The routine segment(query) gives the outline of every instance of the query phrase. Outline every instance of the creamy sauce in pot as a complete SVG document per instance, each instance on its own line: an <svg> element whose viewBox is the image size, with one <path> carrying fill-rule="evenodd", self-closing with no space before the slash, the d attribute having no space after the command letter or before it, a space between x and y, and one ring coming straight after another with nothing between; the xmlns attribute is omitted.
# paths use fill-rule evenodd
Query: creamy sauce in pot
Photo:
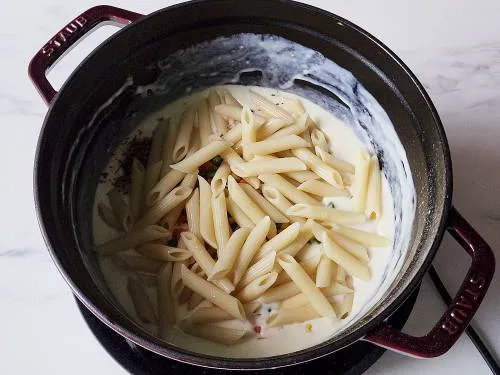
<svg viewBox="0 0 500 375"><path fill-rule="evenodd" d="M263 357L288 353L318 344L334 336L375 305L388 285L386 278L395 272L393 246L383 248L369 248L371 259L369 264L373 277L368 283L354 278L354 296L353 310L345 320L322 318L310 321L311 327L310 331L306 330L306 323L299 323L276 328L265 328L265 321L270 309L277 307L272 305L263 305L254 319L254 324L262 327L260 334L255 334L253 326L247 326L250 332L249 338L232 346L221 345L188 335L175 328L171 332L168 342L188 350L213 355L231 357ZM354 132L352 128L318 105L304 98L300 98L306 110L314 121L326 134L335 156L354 163L361 149L369 148ZM126 280L128 273L108 258L102 258L100 264L104 278L112 293L129 316L139 322L127 291ZM382 182L382 213L376 224L369 222L357 227L369 231L373 231L392 239L395 235L395 220L394 203L388 180L384 172ZM172 122L177 122L185 107L204 93L198 92L169 104L139 124L132 137L136 134L146 137L151 136L158 117L169 116ZM102 200L106 201L106 193L112 188L111 177L98 185L95 197L93 219L94 242L100 244L115 237L119 234L104 224L97 213L97 203ZM120 146L115 152L106 169L109 174L119 173L119 165L124 156L125 146ZM325 198L324 205L333 202L336 208L352 210L353 200L345 197ZM234 97L243 103L249 100L246 96L247 87L233 85L228 87ZM254 88L270 98L277 91L272 89ZM155 287L151 285L148 289L152 301L156 304L156 294ZM187 313L183 307L176 312L179 318ZM156 327L147 325L146 330L155 335ZM242 322L238 322L236 327L241 327ZM316 243L311 247L320 247Z"/></svg>

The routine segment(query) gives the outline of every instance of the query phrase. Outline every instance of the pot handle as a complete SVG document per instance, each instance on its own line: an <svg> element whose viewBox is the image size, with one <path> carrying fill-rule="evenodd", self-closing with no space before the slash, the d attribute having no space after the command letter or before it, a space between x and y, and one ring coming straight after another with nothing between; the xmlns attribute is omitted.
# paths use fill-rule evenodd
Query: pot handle
<svg viewBox="0 0 500 375"><path fill-rule="evenodd" d="M418 358L432 358L443 354L450 349L467 327L482 301L491 282L495 268L495 258L490 247L453 206L450 211L448 230L456 240L472 258L472 263L463 282L451 304L438 322L429 333L421 337L416 337L405 334L385 323L368 334L363 340L385 348Z"/></svg>
<svg viewBox="0 0 500 375"><path fill-rule="evenodd" d="M99 25L110 22L118 26L122 25L124 26L141 19L144 15L112 6L101 5L89 9L74 19L53 36L37 53L30 62L28 72L29 76L40 95L47 105L49 105L57 92L49 82L46 76L47 71L66 53L77 44L77 42Z"/></svg>

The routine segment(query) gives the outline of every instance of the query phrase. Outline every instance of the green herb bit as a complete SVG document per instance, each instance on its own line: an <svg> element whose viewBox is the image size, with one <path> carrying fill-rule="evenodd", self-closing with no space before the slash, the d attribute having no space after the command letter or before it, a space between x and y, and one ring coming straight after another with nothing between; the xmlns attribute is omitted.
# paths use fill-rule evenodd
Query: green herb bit
<svg viewBox="0 0 500 375"><path fill-rule="evenodd" d="M217 169L210 169L212 170L208 170L206 173L206 178L213 178L215 176L216 170Z"/></svg>
<svg viewBox="0 0 500 375"><path fill-rule="evenodd" d="M178 240L174 238L173 238L169 240L167 244L169 245L167 246L176 247L178 246Z"/></svg>
<svg viewBox="0 0 500 375"><path fill-rule="evenodd" d="M327 206L327 207L331 208L335 208L335 206L333 202L329 202Z"/></svg>
<svg viewBox="0 0 500 375"><path fill-rule="evenodd" d="M211 162L212 164L218 167L222 164L223 160L222 157L218 156L217 156L215 157L211 160Z"/></svg>

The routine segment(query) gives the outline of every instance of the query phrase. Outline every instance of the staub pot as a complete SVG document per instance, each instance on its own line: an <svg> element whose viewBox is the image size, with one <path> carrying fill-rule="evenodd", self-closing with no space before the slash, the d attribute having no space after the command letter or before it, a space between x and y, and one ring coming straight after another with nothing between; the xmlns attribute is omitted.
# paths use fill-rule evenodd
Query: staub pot
<svg viewBox="0 0 500 375"><path fill-rule="evenodd" d="M166 357L201 366L230 369L258 369L279 367L309 361L339 350L361 339L386 348L417 357L433 357L445 353L464 331L484 297L493 275L495 261L489 246L451 205L452 189L452 172L448 144L438 114L421 84L400 59L378 40L355 25L339 17L316 8L286 0L214 0L188 2L161 10L147 16L110 6L97 6L86 11L67 24L39 50L29 65L29 74L36 88L49 107L40 136L35 162L34 185L39 222L52 258L75 295L95 316L120 335L142 347ZM144 331L123 313L105 286L92 251L91 205L100 171L109 158L117 141L131 130L117 125L148 106L136 96L137 86L154 82L158 76L157 62L175 52L205 41L240 33L269 34L282 37L315 51L350 71L386 111L405 150L416 190L416 210L405 262L384 296L371 310L339 334L320 344L291 354L257 359L242 359L206 356L166 344ZM396 330L385 322L420 283L434 257L446 229L458 241L457 252L461 247L471 256L472 262L452 303L432 329L423 337L414 337ZM58 92L48 82L45 72L75 44L97 26L110 22L123 28L101 45L81 63Z"/></svg>

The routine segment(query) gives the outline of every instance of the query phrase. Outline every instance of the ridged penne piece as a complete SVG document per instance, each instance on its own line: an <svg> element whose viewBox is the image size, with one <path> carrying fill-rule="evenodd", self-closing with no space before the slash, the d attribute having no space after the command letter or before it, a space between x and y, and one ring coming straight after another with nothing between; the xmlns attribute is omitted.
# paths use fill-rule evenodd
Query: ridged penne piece
<svg viewBox="0 0 500 375"><path fill-rule="evenodd" d="M378 219L381 215L381 174L378 160L377 156L372 156L370 162L368 188L366 201L365 214L369 219L374 220Z"/></svg>
<svg viewBox="0 0 500 375"><path fill-rule="evenodd" d="M185 207L187 220L189 231L202 240L201 232L200 215L200 199L199 190L197 187L192 193L190 197L187 201ZM195 181L197 181L197 176L195 176Z"/></svg>
<svg viewBox="0 0 500 375"><path fill-rule="evenodd" d="M355 166L348 162L341 159L335 157L328 152L320 148L316 147L315 152L321 159L324 162L328 165L332 167L340 172L343 172L353 174L355 173Z"/></svg>
<svg viewBox="0 0 500 375"><path fill-rule="evenodd" d="M238 228L231 236L214 266L211 272L208 276L208 281L215 280L220 280L230 273L238 257L242 247L250 232L250 230L246 228Z"/></svg>
<svg viewBox="0 0 500 375"><path fill-rule="evenodd" d="M123 227L122 225L117 218L114 211L109 206L102 202L98 202L97 209L98 215L105 224L114 229L119 231L123 231Z"/></svg>
<svg viewBox="0 0 500 375"><path fill-rule="evenodd" d="M171 170L148 192L145 191L146 197L146 204L149 208L154 205L168 194L175 187L182 181L186 174L182 172L175 170Z"/></svg>
<svg viewBox="0 0 500 375"><path fill-rule="evenodd" d="M159 222L162 217L163 217L173 209L183 202L188 198L192 191L192 189L187 187L180 186L175 188L156 204L154 206L150 207L148 211L138 220L134 226L134 228L139 229Z"/></svg>
<svg viewBox="0 0 500 375"><path fill-rule="evenodd" d="M171 165L171 168L185 173L191 173L197 169L201 165L209 161L216 156L220 155L226 150L231 147L230 143L221 139L222 140L214 140L209 143L181 161L175 164Z"/></svg>
<svg viewBox="0 0 500 375"><path fill-rule="evenodd" d="M117 219L124 231L128 231L131 230L133 221L130 212L129 206L126 201L122 194L115 188L112 188L108 193L108 199L111 207Z"/></svg>
<svg viewBox="0 0 500 375"><path fill-rule="evenodd" d="M267 200L256 190L248 184L241 184L239 185L248 196L263 210L265 214L269 216L273 222L278 223L287 223L290 221L287 216L283 214Z"/></svg>
<svg viewBox="0 0 500 375"><path fill-rule="evenodd" d="M184 285L222 309L235 318L243 321L247 318L243 306L239 300L192 272L186 266L182 265L181 268L181 275Z"/></svg>
<svg viewBox="0 0 500 375"><path fill-rule="evenodd" d="M307 305L296 308L290 309L280 309L276 315L271 316L267 323L268 327L273 327L286 325L296 323L300 323L309 320L320 318L322 316L311 305Z"/></svg>
<svg viewBox="0 0 500 375"><path fill-rule="evenodd" d="M278 275L276 272L271 272L257 278L243 288L236 296L239 300L243 302L247 302L255 300L273 285Z"/></svg>
<svg viewBox="0 0 500 375"><path fill-rule="evenodd" d="M343 196L346 197L350 196L349 191L343 188L338 188L331 185L325 182L316 180L307 180L297 187L297 189L304 191L308 193L323 197Z"/></svg>
<svg viewBox="0 0 500 375"><path fill-rule="evenodd" d="M392 240L388 238L378 234L339 225L333 223L329 223L333 231L342 235L343 236L369 247L383 247L391 245Z"/></svg>
<svg viewBox="0 0 500 375"><path fill-rule="evenodd" d="M197 111L198 117L198 126L201 145L202 147L207 145L209 142L209 137L212 133L211 125L210 120L210 113L208 101L204 98L202 98L199 103Z"/></svg>
<svg viewBox="0 0 500 375"><path fill-rule="evenodd" d="M211 275L216 262L215 261L208 252L200 240L190 232L181 232L181 237L189 251L192 253L193 257L206 275ZM235 289L233 283L226 278L222 278L219 280L214 280L214 283L227 293L231 293Z"/></svg>
<svg viewBox="0 0 500 375"><path fill-rule="evenodd" d="M250 96L253 103L256 107L265 113L268 117L273 118L279 118L284 120L289 123L293 122L294 118L289 113L273 103L261 95L250 89Z"/></svg>
<svg viewBox="0 0 500 375"><path fill-rule="evenodd" d="M121 267L125 269L137 272L142 272L151 274L155 274L163 266L164 262L148 258L138 254L129 252L123 252L114 256L113 260Z"/></svg>
<svg viewBox="0 0 500 375"><path fill-rule="evenodd" d="M326 255L322 255L316 272L316 276L315 283L318 288L324 288L331 285L334 264Z"/></svg>
<svg viewBox="0 0 500 375"><path fill-rule="evenodd" d="M158 333L161 339L165 339L168 337L168 333L175 323L175 303L171 291L171 285L173 269L173 263L167 263L158 271L157 282L157 292L158 314Z"/></svg>
<svg viewBox="0 0 500 375"><path fill-rule="evenodd" d="M291 255L283 255L279 257L278 262L292 280L307 297L313 308L322 316L335 316L335 312L333 308L326 298L315 285L315 284L304 270L295 260Z"/></svg>
<svg viewBox="0 0 500 375"><path fill-rule="evenodd" d="M299 234L301 227L301 223L293 223L287 227L287 228L280 232L274 237L265 243L264 243L255 256L253 260L259 260L272 251L279 253L283 249L290 244L296 239Z"/></svg>
<svg viewBox="0 0 500 375"><path fill-rule="evenodd" d="M218 94L215 90L211 89L208 95L208 101L210 106L210 110L213 123L213 127L215 128L217 133L220 135L226 134L227 130L227 124L221 115L213 109L218 105L222 103Z"/></svg>
<svg viewBox="0 0 500 375"><path fill-rule="evenodd" d="M155 163L147 167L145 173L144 178L143 191L148 192L157 184L159 179L163 164L163 160L160 160ZM147 208L148 199L147 195L143 197L144 208Z"/></svg>
<svg viewBox="0 0 500 375"><path fill-rule="evenodd" d="M132 163L131 174L130 192L129 197L130 209L130 213L134 221L138 219L141 213L144 201L143 187L145 182L146 171L143 165L138 159L134 158Z"/></svg>
<svg viewBox="0 0 500 375"><path fill-rule="evenodd" d="M257 130L257 140L263 140L270 136L287 125L289 124L286 120L273 118L271 119L270 119Z"/></svg>
<svg viewBox="0 0 500 375"><path fill-rule="evenodd" d="M215 111L226 118L231 119L236 121L240 121L242 116L243 108L241 105L220 104L215 106ZM254 115L254 119L255 123L258 127L262 125L266 122L266 119L258 115Z"/></svg>
<svg viewBox="0 0 500 375"><path fill-rule="evenodd" d="M234 168L237 172L239 176L246 177L257 176L263 173L282 173L298 171L305 171L307 168L305 164L297 158L291 157L289 158L281 158L278 160L274 160L252 161L245 163L237 165L236 164Z"/></svg>
<svg viewBox="0 0 500 375"><path fill-rule="evenodd" d="M187 109L182 116L175 144L173 149L172 156L172 162L176 163L183 159L187 154L189 147L194 125L195 113L194 109ZM187 171L186 173L191 172Z"/></svg>
<svg viewBox="0 0 500 375"><path fill-rule="evenodd" d="M150 150L148 157L147 163L146 167L148 168L162 160L163 150L163 143L165 136L165 134L169 126L169 119L167 118L159 121L153 133Z"/></svg>
<svg viewBox="0 0 500 375"><path fill-rule="evenodd" d="M230 228L228 219L227 210L226 198L224 192L217 195L212 195L212 202L211 200L215 236L217 244L217 252L219 256L222 250L227 243L229 239L230 235Z"/></svg>
<svg viewBox="0 0 500 375"><path fill-rule="evenodd" d="M294 123L288 126L284 127L270 135L267 139L278 139L282 138L286 136L294 135L298 135L302 133L307 130L309 126L310 120L307 114L304 114L297 119Z"/></svg>
<svg viewBox="0 0 500 375"><path fill-rule="evenodd" d="M234 169L234 166L239 164L244 163L244 161L239 154L231 148L228 149L221 154L221 156L229 165L232 171L236 176L237 174ZM260 182L258 178L253 177L249 177L244 179L256 189L260 188Z"/></svg>
<svg viewBox="0 0 500 375"><path fill-rule="evenodd" d="M218 168L212 180L210 185L211 185L212 194L217 195L224 191L225 188L227 183L227 179L231 172L231 170L228 164L229 163L223 162Z"/></svg>
<svg viewBox="0 0 500 375"><path fill-rule="evenodd" d="M162 155L161 159L163 160L162 169L160 174L160 178L166 175L170 170L170 165L173 161L173 151L175 144L177 136L178 126L180 124L175 124L170 121L170 119L167 119L168 123L164 138L163 140Z"/></svg>
<svg viewBox="0 0 500 375"><path fill-rule="evenodd" d="M299 289L299 293L295 295L285 299L283 299L280 305L280 309L289 309L307 305L310 303L306 295L300 292ZM335 282L331 285L320 289L322 294L328 299L333 296L342 295L353 294L354 290L353 289Z"/></svg>
<svg viewBox="0 0 500 375"><path fill-rule="evenodd" d="M171 232L161 226L151 225L137 230L133 230L124 235L104 243L95 247L95 251L101 255L109 255L135 247L145 243L160 239L166 239L171 236Z"/></svg>
<svg viewBox="0 0 500 375"><path fill-rule="evenodd" d="M230 328L208 325L195 325L181 324L180 327L182 331L193 336L202 338L209 341L228 346L236 344L239 341L247 334L247 330L235 329Z"/></svg>
<svg viewBox="0 0 500 375"><path fill-rule="evenodd" d="M144 288L140 282L135 278L128 278L127 283L127 290L131 298L136 312L140 320L144 323L156 323L157 319L157 314L152 303L147 294Z"/></svg>
<svg viewBox="0 0 500 375"><path fill-rule="evenodd" d="M135 248L136 251L143 256L148 258L162 261L177 262L183 262L187 260L192 257L192 253L188 250L155 243L146 243Z"/></svg>
<svg viewBox="0 0 500 375"><path fill-rule="evenodd" d="M329 236L327 232L324 231L322 241L324 247L325 255L331 259L331 260L345 269L347 273L353 276L361 279L368 282L371 278L371 272L368 266L364 263L360 261L349 253L336 244Z"/></svg>
<svg viewBox="0 0 500 375"><path fill-rule="evenodd" d="M321 205L321 203L302 191L298 190L295 186L281 176L277 174L263 174L258 176L259 179L267 185L275 188L289 200L295 203L301 203L313 205Z"/></svg>
<svg viewBox="0 0 500 375"><path fill-rule="evenodd" d="M238 285L241 279L246 272L253 258L264 242L271 226L271 221L268 215L260 220L251 231L242 247L234 267L234 277L233 281L235 285Z"/></svg>
<svg viewBox="0 0 500 375"><path fill-rule="evenodd" d="M366 218L364 215L357 212L345 211L334 208L314 205L302 204L300 203L293 206L287 210L287 215L292 216L297 216L322 221L330 221L341 224L359 224L365 222Z"/></svg>
<svg viewBox="0 0 500 375"><path fill-rule="evenodd" d="M300 159L314 172L324 180L333 186L338 188L342 188L344 187L342 178L339 172L334 169L325 163L317 156L308 149L306 148L297 148L292 150L293 155Z"/></svg>
<svg viewBox="0 0 500 375"><path fill-rule="evenodd" d="M212 323L230 320L234 318L222 309L216 306L210 306L208 307L204 307L194 310L186 316L184 320L185 320L191 324L205 324ZM261 304L258 302L255 301L244 304L243 307L247 317L251 316L256 311L260 308Z"/></svg>
<svg viewBox="0 0 500 375"><path fill-rule="evenodd" d="M249 284L254 280L259 277L270 272L274 269L276 257L276 251L272 251L253 264L245 273L238 284L239 289Z"/></svg>
<svg viewBox="0 0 500 375"><path fill-rule="evenodd" d="M290 178L300 183L301 183L312 180L319 180L320 178L318 175L311 171L307 170L308 171L304 171L290 172L284 173L285 176Z"/></svg>
<svg viewBox="0 0 500 375"><path fill-rule="evenodd" d="M202 177L198 175L198 181L200 192L200 230L202 238L213 248L217 249L218 247L215 235L212 207L212 192L210 186L206 180Z"/></svg>
<svg viewBox="0 0 500 375"><path fill-rule="evenodd" d="M252 228L256 225L253 222L241 209L234 201L232 198L228 197L226 199L227 210L229 214L234 220L238 225L239 227Z"/></svg>
<svg viewBox="0 0 500 375"><path fill-rule="evenodd" d="M246 143L244 146L244 151L245 151L252 155L267 155L283 151L307 147L311 146L307 142L300 137L296 135L289 135L274 139L269 138L259 141L251 143Z"/></svg>
<svg viewBox="0 0 500 375"><path fill-rule="evenodd" d="M368 184L368 182L370 163L370 156L367 152L363 150L358 157L358 160L356 166L354 178L354 183L352 187L352 192L354 200L353 206L355 211L362 213L365 213Z"/></svg>

